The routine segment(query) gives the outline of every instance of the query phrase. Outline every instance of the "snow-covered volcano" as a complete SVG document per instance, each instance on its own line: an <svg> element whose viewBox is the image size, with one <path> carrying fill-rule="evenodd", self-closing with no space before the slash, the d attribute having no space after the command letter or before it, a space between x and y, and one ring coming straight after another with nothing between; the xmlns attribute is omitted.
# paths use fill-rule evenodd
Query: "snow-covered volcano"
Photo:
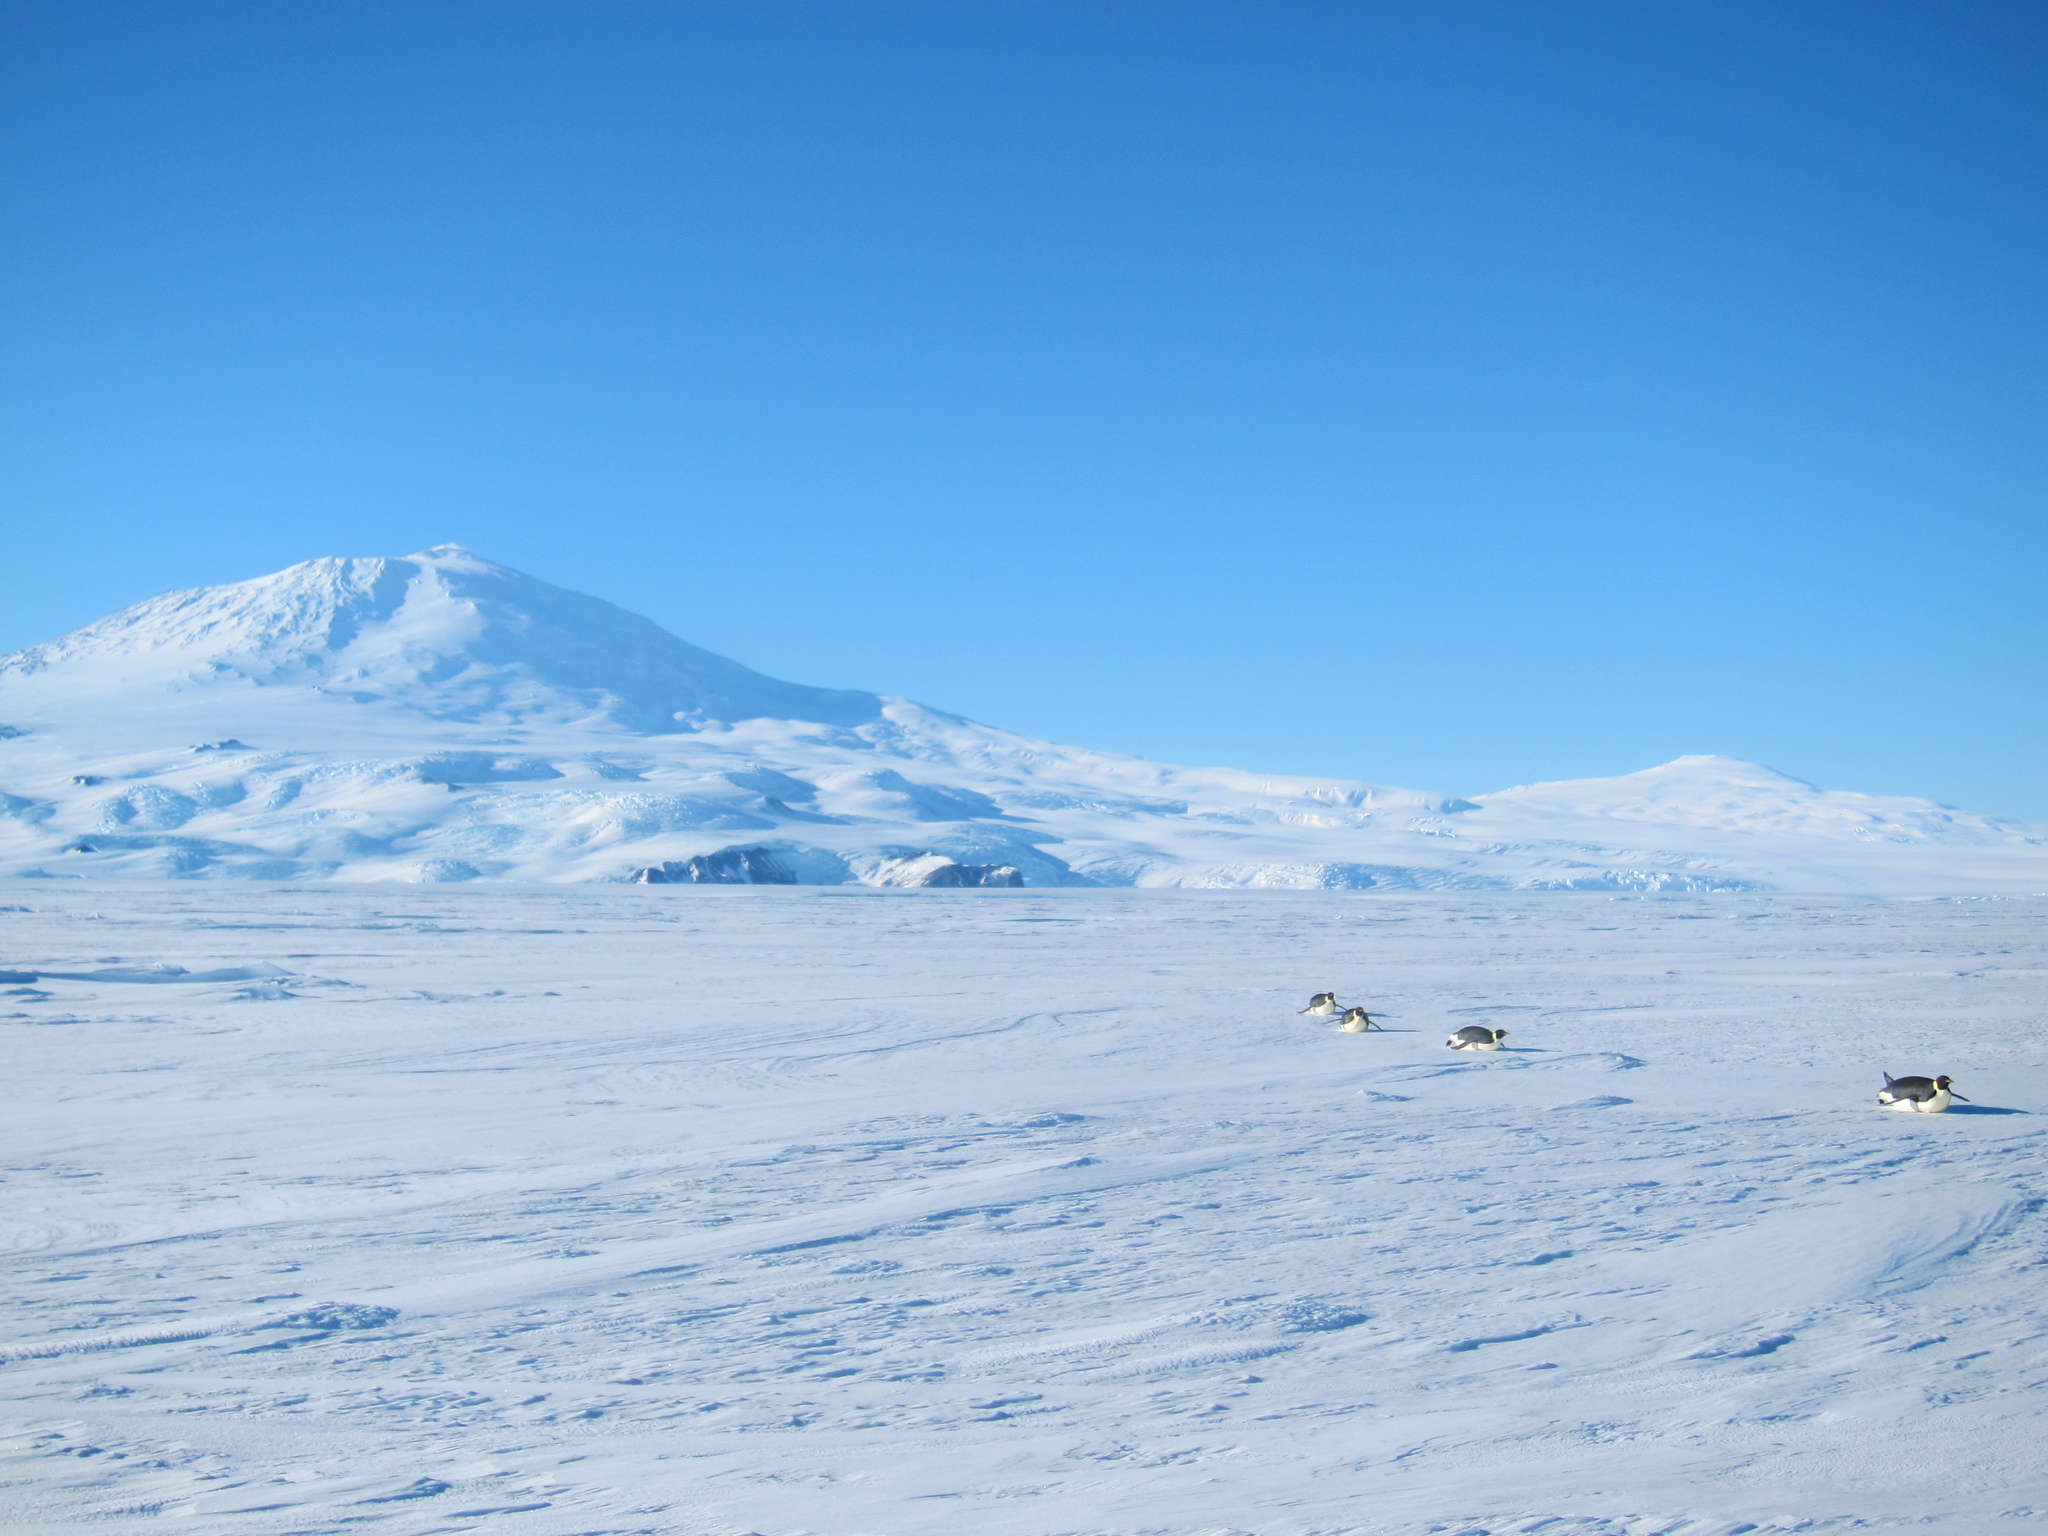
<svg viewBox="0 0 2048 1536"><path fill-rule="evenodd" d="M256 580L165 595L137 605L48 644L0 660L0 678L46 679L72 695L110 699L147 687L179 690L235 682L312 687L359 702L385 701L444 722L501 725L599 719L638 733L673 732L695 719L781 718L853 726L879 718L882 701L874 695L782 683L676 638L645 618L444 545L404 559L319 559Z"/></svg>
<svg viewBox="0 0 2048 1536"><path fill-rule="evenodd" d="M374 879L666 880L931 885L1019 884L1907 891L2048 890L2048 830L1968 815L1923 801L1828 792L1750 764L1699 756L1617 779L1524 787L1470 800L1356 782L1180 767L1037 742L893 697L780 682L690 644L619 608L444 546L402 559L314 560L254 581L166 595L0 661L0 875Z"/></svg>

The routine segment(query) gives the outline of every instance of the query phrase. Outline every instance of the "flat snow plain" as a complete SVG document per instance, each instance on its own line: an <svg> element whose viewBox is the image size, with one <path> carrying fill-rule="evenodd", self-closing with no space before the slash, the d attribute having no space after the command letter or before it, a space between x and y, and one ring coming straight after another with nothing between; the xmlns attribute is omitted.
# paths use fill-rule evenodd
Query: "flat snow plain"
<svg viewBox="0 0 2048 1536"><path fill-rule="evenodd" d="M2037 1531L2048 1518L2048 1047L2048 901L1053 891L886 894L850 889L125 887L20 882L0 888L0 1004L5 1076L0 1526L268 1533L1068 1533ZM1874 1108L1882 1070L1950 1073L1976 1104L1937 1117ZM1323 987L1388 1010L1388 1033L1348 1037L1294 1011ZM1449 1029L1481 1020L1512 1030L1498 1056L1446 1052Z"/></svg>

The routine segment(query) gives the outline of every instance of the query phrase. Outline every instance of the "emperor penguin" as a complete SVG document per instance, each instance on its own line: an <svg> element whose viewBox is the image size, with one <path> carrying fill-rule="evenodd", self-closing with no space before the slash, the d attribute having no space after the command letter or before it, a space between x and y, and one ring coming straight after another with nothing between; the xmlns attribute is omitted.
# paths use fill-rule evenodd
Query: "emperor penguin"
<svg viewBox="0 0 2048 1536"><path fill-rule="evenodd" d="M1459 1050L1498 1051L1508 1032L1504 1029L1493 1029L1475 1025L1463 1027L1450 1036L1446 1043L1449 1048Z"/></svg>
<svg viewBox="0 0 2048 1536"><path fill-rule="evenodd" d="M1346 1010L1339 1028L1343 1032L1356 1033L1382 1029L1364 1007L1354 1006Z"/></svg>
<svg viewBox="0 0 2048 1536"><path fill-rule="evenodd" d="M1908 1076L1895 1078L1885 1072L1885 1086L1877 1095L1878 1105L1889 1109L1908 1112L1935 1113L1946 1112L1953 1098L1971 1102L1964 1096L1952 1090L1950 1077L1943 1075L1930 1079L1924 1076Z"/></svg>
<svg viewBox="0 0 2048 1536"><path fill-rule="evenodd" d="M1340 1011L1333 992L1320 992L1313 995L1309 1006L1298 1012L1318 1016L1329 1016Z"/></svg>

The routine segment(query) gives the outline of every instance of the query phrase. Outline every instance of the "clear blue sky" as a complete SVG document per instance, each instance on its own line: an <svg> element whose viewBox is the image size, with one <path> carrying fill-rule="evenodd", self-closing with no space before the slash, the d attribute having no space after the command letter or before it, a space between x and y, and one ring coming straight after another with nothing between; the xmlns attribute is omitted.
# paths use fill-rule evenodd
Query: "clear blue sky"
<svg viewBox="0 0 2048 1536"><path fill-rule="evenodd" d="M1047 738L1176 760L1348 776L1466 793L1722 751L1821 782L2048 820L2048 7L2037 3L1272 5L1054 4L11 3L0 20L0 309L8 367L0 371L0 651L36 642L163 589L247 578L317 554L400 554L445 540L646 614L687 638L789 679L891 691Z"/></svg>

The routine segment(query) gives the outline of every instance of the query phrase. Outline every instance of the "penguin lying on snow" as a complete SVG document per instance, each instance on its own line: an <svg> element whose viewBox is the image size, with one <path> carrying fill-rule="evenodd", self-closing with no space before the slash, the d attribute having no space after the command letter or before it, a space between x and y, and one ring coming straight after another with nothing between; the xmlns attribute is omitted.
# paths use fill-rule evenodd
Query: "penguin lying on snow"
<svg viewBox="0 0 2048 1536"><path fill-rule="evenodd" d="M1475 1025L1462 1028L1449 1037L1446 1043L1449 1048L1463 1050L1498 1051L1508 1032L1504 1029L1495 1029Z"/></svg>
<svg viewBox="0 0 2048 1536"><path fill-rule="evenodd" d="M1947 1111L1952 1099L1970 1100L1951 1089L1951 1079L1945 1074L1932 1079L1922 1076L1893 1077L1885 1072L1885 1086L1877 1095L1878 1104L1889 1109L1910 1112L1937 1113Z"/></svg>
<svg viewBox="0 0 2048 1536"><path fill-rule="evenodd" d="M1343 1032L1364 1032L1368 1030L1380 1030L1381 1027L1364 1007L1353 1006L1346 1010L1339 1028Z"/></svg>
<svg viewBox="0 0 2048 1536"><path fill-rule="evenodd" d="M1318 1016L1328 1016L1338 1012L1339 1008L1333 992L1320 992L1313 995L1309 1006L1298 1012Z"/></svg>

